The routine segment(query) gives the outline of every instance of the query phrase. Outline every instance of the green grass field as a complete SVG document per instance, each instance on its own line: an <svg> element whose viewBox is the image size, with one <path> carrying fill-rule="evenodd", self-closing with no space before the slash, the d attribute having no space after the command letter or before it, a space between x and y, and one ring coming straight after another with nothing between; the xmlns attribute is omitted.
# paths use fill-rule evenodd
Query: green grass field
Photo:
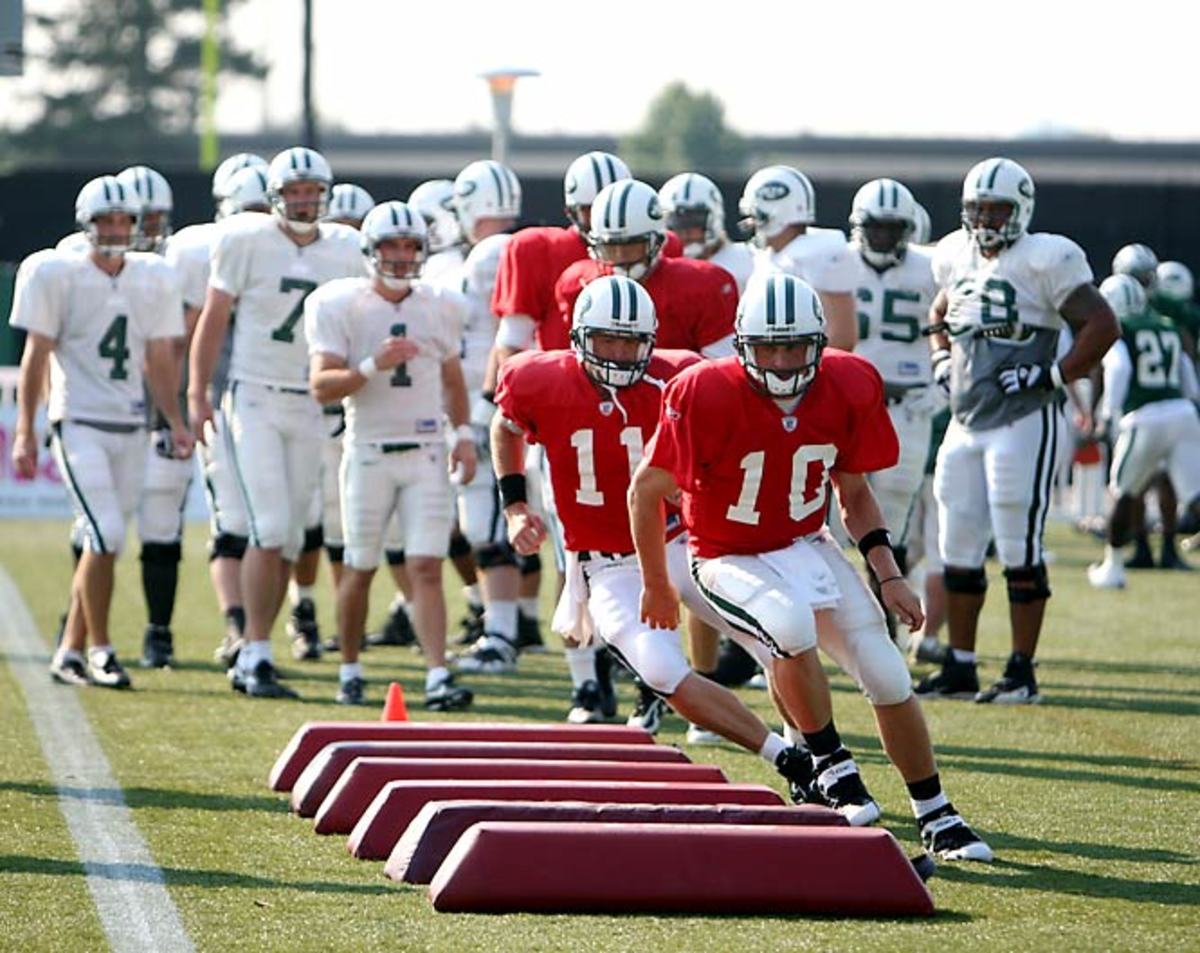
<svg viewBox="0 0 1200 953"><path fill-rule="evenodd" d="M190 526L175 626L178 665L173 671L134 672L135 692L82 691L83 704L198 950L502 950L639 951L995 949L1200 949L1200 761L1195 748L1200 719L1200 579L1179 574L1133 573L1127 592L1092 592L1081 571L1097 546L1058 527L1051 531L1053 600L1038 674L1046 701L1038 707L1003 708L946 702L926 706L945 782L953 800L998 851L993 866L942 865L931 886L940 915L926 922L754 917L471 916L434 914L422 888L398 886L382 876L382 865L350 859L341 837L319 839L264 782L275 757L301 721L377 715L378 705L351 713L333 704L337 660L283 665L304 698L294 702L251 701L232 692L210 655L221 633L204 563L202 527ZM6 665L0 677L0 949L88 951L105 948L104 937L17 686ZM5 522L0 560L18 583L48 644L68 589L69 567L64 524ZM562 719L569 683L561 655L527 656L518 675L470 678L478 703L467 719ZM833 675L837 720L885 811L884 821L911 854L918 848L904 788L881 754L868 707L844 675ZM144 618L135 552L119 568L113 639L126 662L136 660ZM422 668L411 649L379 649L364 656L375 702L391 679L402 682L410 699L420 699ZM1003 588L996 572L981 639L984 680L997 676L1007 644ZM720 764L733 780L783 784L760 759L729 747L693 750L693 759ZM324 571L319 602L323 630L332 625L332 603ZM685 724L669 718L659 740L681 744ZM743 691L745 700L771 721L764 692ZM383 616L386 585L377 581L373 619ZM622 716L633 704L627 681L622 688ZM662 875L670 876L671 858L662 857ZM275 655L288 658L279 633Z"/></svg>

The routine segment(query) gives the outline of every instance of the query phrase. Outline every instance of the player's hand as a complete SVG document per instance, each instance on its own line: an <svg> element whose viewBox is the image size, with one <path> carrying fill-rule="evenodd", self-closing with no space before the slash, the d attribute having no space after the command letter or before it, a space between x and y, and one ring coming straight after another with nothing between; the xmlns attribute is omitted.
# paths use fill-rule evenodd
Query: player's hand
<svg viewBox="0 0 1200 953"><path fill-rule="evenodd" d="M462 439L456 442L449 454L448 461L448 466L453 482L459 485L465 485L471 483L476 474L478 466L477 452L474 441Z"/></svg>
<svg viewBox="0 0 1200 953"><path fill-rule="evenodd" d="M38 457L38 446L36 434L20 431L15 434L12 452L12 459L17 476L21 479L31 480L36 476Z"/></svg>
<svg viewBox="0 0 1200 953"><path fill-rule="evenodd" d="M920 629L924 623L924 616L920 600L906 580L900 577L895 577L883 583L880 588L882 600L886 608L890 611L911 630Z"/></svg>
<svg viewBox="0 0 1200 953"><path fill-rule="evenodd" d="M1003 391L1009 396L1028 391L1047 391L1055 389L1051 377L1049 364L1020 364L1001 370L998 374L998 380Z"/></svg>
<svg viewBox="0 0 1200 953"><path fill-rule="evenodd" d="M396 337L387 337L373 355L376 366L381 370L391 370L403 363L415 357L420 351L419 346L414 342L406 338Z"/></svg>
<svg viewBox="0 0 1200 953"><path fill-rule="evenodd" d="M547 537L547 531L544 523L540 517L529 509L527 503L517 503L505 509L505 516L509 542L520 555L531 555L537 552Z"/></svg>
<svg viewBox="0 0 1200 953"><path fill-rule="evenodd" d="M679 594L669 583L646 585L644 582L640 602L640 619L652 628L672 630L679 626Z"/></svg>
<svg viewBox="0 0 1200 953"><path fill-rule="evenodd" d="M188 409L191 431L195 442L207 445L207 440L205 426L206 422L215 431L214 413L205 391L199 393L189 390L188 395Z"/></svg>
<svg viewBox="0 0 1200 953"><path fill-rule="evenodd" d="M179 422L171 426L172 455L174 459L185 460L191 458L195 444L195 440L191 432L183 422Z"/></svg>
<svg viewBox="0 0 1200 953"><path fill-rule="evenodd" d="M947 349L940 349L931 355L932 374L934 383L948 399L950 394L951 378L951 352Z"/></svg>

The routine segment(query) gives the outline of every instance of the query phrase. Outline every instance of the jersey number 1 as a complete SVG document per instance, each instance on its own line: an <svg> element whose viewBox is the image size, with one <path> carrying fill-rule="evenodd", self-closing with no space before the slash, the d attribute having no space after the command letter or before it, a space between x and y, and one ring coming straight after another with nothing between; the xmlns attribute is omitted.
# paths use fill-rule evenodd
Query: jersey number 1
<svg viewBox="0 0 1200 953"><path fill-rule="evenodd" d="M792 456L789 499L789 518L794 522L800 522L825 507L827 475L837 456L836 446L826 445L800 445ZM763 475L765 451L753 451L742 458L740 466L744 473L742 487L737 502L728 508L726 516L729 520L750 525L759 525L761 515L756 506Z"/></svg>

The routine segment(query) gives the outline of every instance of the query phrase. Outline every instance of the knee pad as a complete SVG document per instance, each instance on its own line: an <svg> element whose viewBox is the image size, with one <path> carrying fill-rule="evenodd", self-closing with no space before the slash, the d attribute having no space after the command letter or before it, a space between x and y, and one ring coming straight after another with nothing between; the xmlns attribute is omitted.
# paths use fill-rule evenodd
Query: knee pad
<svg viewBox="0 0 1200 953"><path fill-rule="evenodd" d="M515 554L510 545L506 543L493 543L477 548L474 552L477 565L480 569L485 570L505 566L516 566Z"/></svg>
<svg viewBox="0 0 1200 953"><path fill-rule="evenodd" d="M452 559L462 558L471 554L471 546L466 536L459 532L451 533L448 550L448 557Z"/></svg>
<svg viewBox="0 0 1200 953"><path fill-rule="evenodd" d="M516 563L522 576L528 576L537 574L542 571L542 566L539 553L535 553L526 556L516 555Z"/></svg>
<svg viewBox="0 0 1200 953"><path fill-rule="evenodd" d="M405 551L401 549L397 550L390 549L385 551L385 557L388 565L392 567L396 567L405 565Z"/></svg>
<svg viewBox="0 0 1200 953"><path fill-rule="evenodd" d="M607 645L620 664L635 674L643 685L661 697L667 698L675 693L682 682L692 672L677 641L664 637L670 634L659 630L644 630L631 637L618 638Z"/></svg>
<svg viewBox="0 0 1200 953"><path fill-rule="evenodd" d="M878 627L870 627L845 634L846 644L852 645L855 670L853 676L872 705L887 706L903 703L912 693L912 679L902 656L884 630Z"/></svg>
<svg viewBox="0 0 1200 953"><path fill-rule="evenodd" d="M1009 567L1004 569L1009 599L1012 604L1027 604L1048 599L1051 595L1047 570L1043 563L1035 566Z"/></svg>
<svg viewBox="0 0 1200 953"><path fill-rule="evenodd" d="M140 556L140 561L147 564L170 565L177 564L182 558L182 548L180 543L153 543L147 542L142 545Z"/></svg>
<svg viewBox="0 0 1200 953"><path fill-rule="evenodd" d="M227 533L219 533L210 540L209 547L209 555L210 561L222 558L229 558L237 560L241 560L244 556L248 541L248 537Z"/></svg>
<svg viewBox="0 0 1200 953"><path fill-rule="evenodd" d="M340 564L344 562L345 549L344 545L327 544L325 548L327 556L330 562L334 564Z"/></svg>
<svg viewBox="0 0 1200 953"><path fill-rule="evenodd" d="M321 549L324 544L324 530L321 524L305 529L302 547L302 553L309 553Z"/></svg>
<svg viewBox="0 0 1200 953"><path fill-rule="evenodd" d="M946 592L968 595L985 595L987 588L987 577L984 568L968 568L945 566L943 570L943 579Z"/></svg>

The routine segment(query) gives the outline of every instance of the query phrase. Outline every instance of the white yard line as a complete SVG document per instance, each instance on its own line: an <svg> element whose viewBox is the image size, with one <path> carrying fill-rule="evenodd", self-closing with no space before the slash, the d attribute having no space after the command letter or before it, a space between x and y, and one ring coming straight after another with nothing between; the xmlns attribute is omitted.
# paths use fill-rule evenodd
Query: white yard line
<svg viewBox="0 0 1200 953"><path fill-rule="evenodd" d="M151 953L173 953L195 949L166 887L164 877L136 826L108 762L76 696L81 689L52 684L47 672L48 654L21 594L7 572L0 566L0 646L25 697L28 713L59 796L59 806L76 846L85 871L87 885L113 951L147 951Z"/></svg>

